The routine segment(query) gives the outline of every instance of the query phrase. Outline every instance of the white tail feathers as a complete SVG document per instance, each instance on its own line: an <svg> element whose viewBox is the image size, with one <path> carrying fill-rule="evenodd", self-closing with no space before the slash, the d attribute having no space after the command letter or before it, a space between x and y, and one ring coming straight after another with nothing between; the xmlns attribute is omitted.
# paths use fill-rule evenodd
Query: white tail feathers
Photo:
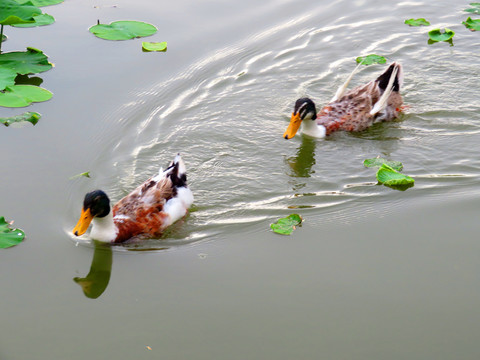
<svg viewBox="0 0 480 360"><path fill-rule="evenodd" d="M361 63L359 63L352 72L347 79L344 84L341 85L338 89L335 95L331 100L330 103L336 101L341 98L344 94L349 84L353 77L358 71L359 67L360 67Z"/></svg>
<svg viewBox="0 0 480 360"><path fill-rule="evenodd" d="M388 103L388 99L392 93L395 79L400 68L400 66L396 64L391 74L388 84L379 100L375 103L371 111L370 110L370 115L374 115L384 110L386 107ZM400 86L401 84L402 79L398 80ZM399 78L401 77L400 75Z"/></svg>

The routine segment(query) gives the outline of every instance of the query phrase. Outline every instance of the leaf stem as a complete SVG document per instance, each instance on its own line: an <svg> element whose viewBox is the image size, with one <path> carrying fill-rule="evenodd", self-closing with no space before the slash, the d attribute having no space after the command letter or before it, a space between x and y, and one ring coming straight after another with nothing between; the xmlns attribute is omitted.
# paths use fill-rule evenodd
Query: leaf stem
<svg viewBox="0 0 480 360"><path fill-rule="evenodd" d="M3 41L3 29L4 25L2 24L1 23L0 32L0 52L1 54L1 49Z"/></svg>

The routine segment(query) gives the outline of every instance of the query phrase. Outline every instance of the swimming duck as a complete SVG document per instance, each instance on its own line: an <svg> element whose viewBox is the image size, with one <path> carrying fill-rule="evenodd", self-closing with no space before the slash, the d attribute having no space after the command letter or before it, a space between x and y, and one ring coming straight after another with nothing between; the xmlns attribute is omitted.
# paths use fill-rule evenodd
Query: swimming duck
<svg viewBox="0 0 480 360"><path fill-rule="evenodd" d="M135 236L150 237L159 237L167 227L184 216L193 202L193 195L186 183L186 169L179 153L164 172L161 167L158 174L152 177L139 186L132 192L120 200L112 209L108 196L101 189L90 192L85 195L81 216L73 231L74 236L79 236L85 233L91 222L93 226L89 237L102 242L121 243Z"/></svg>
<svg viewBox="0 0 480 360"><path fill-rule="evenodd" d="M391 120L398 117L403 101L399 92L403 82L403 73L401 63L392 63L385 72L376 79L355 88L345 93L347 86L359 67L360 63L355 69L344 84L340 87L332 100L317 114L314 102L308 98L301 98L296 101L289 125L283 136L286 140L294 137L301 124L303 133L313 137L322 138L338 130L349 131L361 131L378 122Z"/></svg>

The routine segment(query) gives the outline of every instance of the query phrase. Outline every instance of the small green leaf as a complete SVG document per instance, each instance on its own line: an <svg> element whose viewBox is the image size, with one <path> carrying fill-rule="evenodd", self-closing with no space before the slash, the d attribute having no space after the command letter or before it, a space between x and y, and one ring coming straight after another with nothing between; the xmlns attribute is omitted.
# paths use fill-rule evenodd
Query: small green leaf
<svg viewBox="0 0 480 360"><path fill-rule="evenodd" d="M405 20L405 24L409 25L410 26L428 26L431 24L426 19L422 18L414 19L413 18L411 19Z"/></svg>
<svg viewBox="0 0 480 360"><path fill-rule="evenodd" d="M16 72L8 68L6 68L0 67L0 91L4 89L8 86L14 85L17 74Z"/></svg>
<svg viewBox="0 0 480 360"><path fill-rule="evenodd" d="M445 28L443 34L440 29L434 29L430 31L429 31L428 35L431 41L438 42L443 41L447 42L452 39L455 34L455 32L447 28Z"/></svg>
<svg viewBox="0 0 480 360"><path fill-rule="evenodd" d="M158 52L165 52L167 49L167 42L142 42L142 48L144 51L151 52L155 51Z"/></svg>
<svg viewBox="0 0 480 360"><path fill-rule="evenodd" d="M63 2L65 0L16 0L19 4L23 4L30 3L37 7L42 7L46 6L55 5Z"/></svg>
<svg viewBox="0 0 480 360"><path fill-rule="evenodd" d="M33 27L49 25L55 22L55 21L54 17L48 14L43 14L35 16L33 18L35 21L33 23L15 24L11 26L18 27L22 27L24 28L29 27Z"/></svg>
<svg viewBox="0 0 480 360"><path fill-rule="evenodd" d="M6 221L4 217L0 217L0 248L8 248L16 245L23 241L25 237L25 233L19 229L11 229Z"/></svg>
<svg viewBox="0 0 480 360"><path fill-rule="evenodd" d="M480 19L478 19L474 20L470 18L472 17L468 17L466 21L465 21L461 23L465 25L465 27L473 31L480 31Z"/></svg>
<svg viewBox="0 0 480 360"><path fill-rule="evenodd" d="M0 67L8 68L14 71L19 74L25 74L38 73L46 71L52 68L52 64L48 62L48 57L40 50L34 48L28 47L26 52L9 52L0 54Z"/></svg>
<svg viewBox="0 0 480 360"><path fill-rule="evenodd" d="M377 157L378 158L373 158L364 160L364 166L367 167L380 167L384 164L385 164L397 171L401 171L403 169L403 165L401 162L397 161L390 161L383 158Z"/></svg>
<svg viewBox="0 0 480 360"><path fill-rule="evenodd" d="M42 13L42 12L39 8L34 6L30 3L24 5L20 4L13 0L0 0L0 25L10 25L24 23L30 23L34 21L33 17Z"/></svg>
<svg viewBox="0 0 480 360"><path fill-rule="evenodd" d="M69 178L69 180L73 180L78 178L83 177L91 178L90 173L89 171L85 172L84 172L73 176Z"/></svg>
<svg viewBox="0 0 480 360"><path fill-rule="evenodd" d="M384 64L386 63L386 59L385 57L373 54L370 54L370 55L363 57L357 57L356 60L357 63L360 63L364 65L379 64Z"/></svg>
<svg viewBox="0 0 480 360"><path fill-rule="evenodd" d="M406 175L400 173L395 170L391 167L383 163L377 172L376 176L378 181L383 184L387 186L413 185L414 179Z"/></svg>
<svg viewBox="0 0 480 360"><path fill-rule="evenodd" d="M26 112L20 115L9 117L0 117L0 123L5 124L3 125L8 126L13 123L24 122L29 122L33 124L34 126L38 122L41 117L40 113L34 112Z"/></svg>
<svg viewBox="0 0 480 360"><path fill-rule="evenodd" d="M110 40L126 40L139 37L144 37L152 35L157 32L157 28L150 24L144 22L132 21L116 21L109 24L101 24L95 25L89 28L89 31L98 37L103 39Z"/></svg>
<svg viewBox="0 0 480 360"><path fill-rule="evenodd" d="M298 214L292 214L287 217L279 219L276 223L271 224L271 228L274 232L285 235L290 235L296 227L297 226L301 224L303 220Z"/></svg>
<svg viewBox="0 0 480 360"><path fill-rule="evenodd" d="M471 8L466 9L463 11L475 14L480 15L480 3L471 3L469 4L473 7Z"/></svg>
<svg viewBox="0 0 480 360"><path fill-rule="evenodd" d="M13 85L8 87L3 91L0 92L0 106L9 107L24 107L29 105L33 102L41 102L49 100L53 95L51 92L43 88L31 85Z"/></svg>

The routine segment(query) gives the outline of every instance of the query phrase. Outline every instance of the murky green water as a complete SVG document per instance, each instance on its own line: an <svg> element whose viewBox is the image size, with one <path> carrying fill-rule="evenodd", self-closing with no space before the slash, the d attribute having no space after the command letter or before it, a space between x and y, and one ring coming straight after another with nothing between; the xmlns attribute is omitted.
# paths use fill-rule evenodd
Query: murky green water
<svg viewBox="0 0 480 360"><path fill-rule="evenodd" d="M0 286L2 293L0 352L1 360L137 358L200 359L479 359L480 243L478 236L480 104L478 94L480 34L468 31L462 24L468 2L384 1L235 1L225 2L180 0L168 5L145 0L138 2L69 2L47 9L58 20L55 25L34 29L8 29L4 52L33 46L46 52L56 68L42 75L44 87L55 93L51 101L30 107L44 115L36 127L0 128L2 165L0 214L27 232L27 240L17 247L0 252ZM147 242L143 247L116 247L111 250L75 242L68 234L78 217L85 192L100 187L117 201L180 151L189 169L189 184L195 195L195 206L188 218L173 227L164 239ZM374 52L404 65L405 75L404 99L409 108L399 121L379 125L359 134L340 133L322 141L299 136L289 141L282 139L295 99L308 94L320 105L328 101L355 66L354 57ZM141 40L109 42L94 38L86 30L99 19L104 22L130 18L154 23L160 30L150 41L168 41L167 53L141 53ZM404 172L416 179L415 186L403 192L376 185L374 170L363 167L363 159L379 155L404 162ZM454 46L427 43L426 28L412 28L403 24L406 18L426 17L435 26L455 30ZM270 223L295 211L306 221L290 238L270 233ZM352 86L368 81L385 69L378 65L365 68L354 78ZM69 177L90 170L93 179ZM0 117L20 111L0 108Z"/></svg>

